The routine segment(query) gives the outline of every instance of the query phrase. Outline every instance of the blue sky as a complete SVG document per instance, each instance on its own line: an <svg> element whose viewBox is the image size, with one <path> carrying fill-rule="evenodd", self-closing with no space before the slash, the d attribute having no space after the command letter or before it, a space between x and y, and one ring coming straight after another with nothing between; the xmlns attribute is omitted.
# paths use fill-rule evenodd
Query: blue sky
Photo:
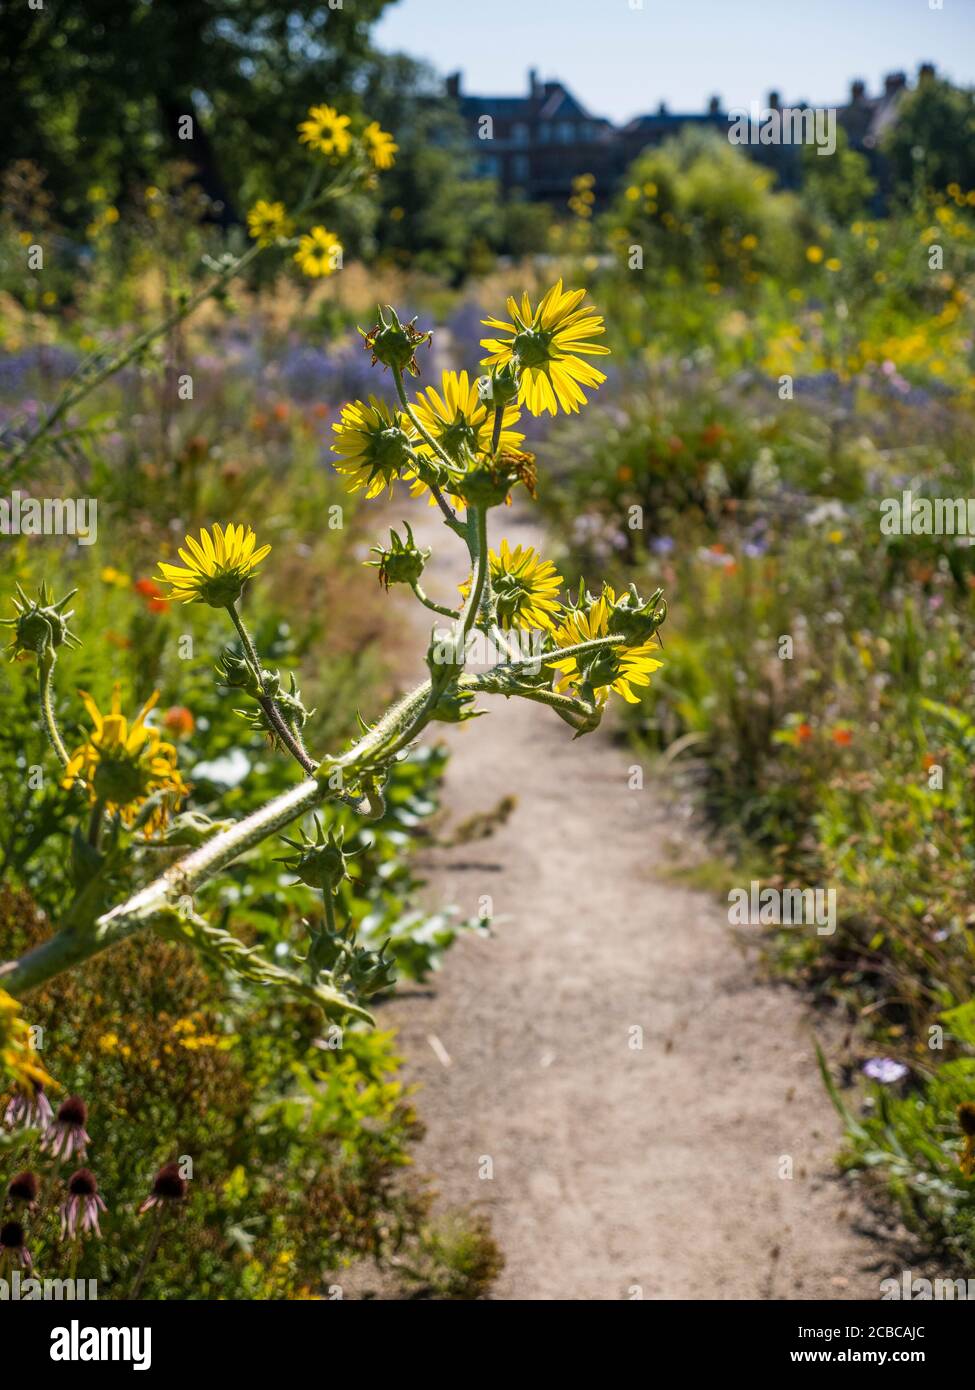
<svg viewBox="0 0 975 1390"><path fill-rule="evenodd" d="M912 79L919 63L928 59L957 83L975 85L975 0L943 0L943 9L930 9L930 0L641 0L572 0L396 0L373 31L378 46L426 59L443 73L461 68L466 90L474 93L515 94L525 90L527 70L534 65L542 78L560 77L593 113L619 121L666 103L673 111L703 110L710 93L720 94L726 106L747 106L775 87L785 100L807 99L820 106L842 102L852 77L862 77L875 92L887 71L905 70Z"/></svg>

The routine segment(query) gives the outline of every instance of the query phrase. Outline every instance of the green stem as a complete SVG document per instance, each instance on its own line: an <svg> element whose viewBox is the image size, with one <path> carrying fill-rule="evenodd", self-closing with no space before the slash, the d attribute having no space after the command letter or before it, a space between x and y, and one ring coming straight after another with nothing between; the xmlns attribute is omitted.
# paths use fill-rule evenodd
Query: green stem
<svg viewBox="0 0 975 1390"><path fill-rule="evenodd" d="M464 636L469 632L479 612L489 569L487 533L487 508L482 506L474 506L469 509L469 542L474 566L471 585L459 618Z"/></svg>
<svg viewBox="0 0 975 1390"><path fill-rule="evenodd" d="M53 673L56 662L55 652L51 646L45 646L38 656L38 692L42 719L47 736L53 750L63 766L67 766L70 759L58 728L53 706L52 693Z"/></svg>
<svg viewBox="0 0 975 1390"><path fill-rule="evenodd" d="M495 411L493 425L491 448L492 454L496 453L499 446L502 429L504 410L504 406L495 406Z"/></svg>
<svg viewBox="0 0 975 1390"><path fill-rule="evenodd" d="M453 619L458 619L460 615L459 611L437 603L428 597L418 582L412 582L411 587L415 595L422 604L429 609L443 616Z"/></svg>
<svg viewBox="0 0 975 1390"><path fill-rule="evenodd" d="M164 1204L161 1200L156 1206L153 1223L147 1243L129 1295L130 1300L138 1299L145 1278L152 1260L158 1248L162 1233L162 1221L164 1209Z"/></svg>
<svg viewBox="0 0 975 1390"><path fill-rule="evenodd" d="M88 834L88 844L97 849L100 841L105 807L104 799L99 798L92 807L89 819Z"/></svg>
<svg viewBox="0 0 975 1390"><path fill-rule="evenodd" d="M299 735L288 725L276 703L271 697L264 693L257 698L277 738L307 774L314 774L317 764L304 747ZM257 651L234 603L230 603L227 609L258 682L263 691L263 669Z"/></svg>

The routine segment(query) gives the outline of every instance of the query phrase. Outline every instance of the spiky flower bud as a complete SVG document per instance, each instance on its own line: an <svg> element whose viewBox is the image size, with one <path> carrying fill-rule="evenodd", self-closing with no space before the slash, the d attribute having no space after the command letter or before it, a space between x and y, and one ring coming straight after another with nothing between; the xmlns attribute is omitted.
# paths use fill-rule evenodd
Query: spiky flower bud
<svg viewBox="0 0 975 1390"><path fill-rule="evenodd" d="M64 611L66 605L78 590L74 589L56 603L46 583L42 582L39 587L37 600L30 599L21 586L17 584L17 595L13 600L17 617L0 620L0 624L13 627L14 631L9 650L11 661L22 655L33 654L40 655L47 650L53 650L62 645L79 647L81 642L67 629L74 610Z"/></svg>
<svg viewBox="0 0 975 1390"><path fill-rule="evenodd" d="M405 521L406 539L402 539L393 528L390 532L390 549L379 546L373 547L371 551L379 557L366 563L378 569L380 581L388 591L391 584L400 583L412 585L418 582L431 552L429 548L421 549L416 545L411 528Z"/></svg>
<svg viewBox="0 0 975 1390"><path fill-rule="evenodd" d="M644 603L635 586L631 583L627 592L623 593L611 606L608 624L609 632L625 637L628 646L641 646L652 638L666 619L667 605L663 598L663 590L659 589Z"/></svg>
<svg viewBox="0 0 975 1390"><path fill-rule="evenodd" d="M337 892L340 883L347 875L348 855L343 851L344 829L340 827L337 834L331 830L326 834L320 818L315 815L316 837L313 841L300 830L301 839L296 841L282 835L283 841L295 850L295 855L278 858L277 862L282 863L304 883L310 887L333 893Z"/></svg>
<svg viewBox="0 0 975 1390"><path fill-rule="evenodd" d="M423 344L432 342L431 332L420 332L415 328L416 318L405 324L401 323L395 309L387 304L388 319L380 305L377 312L378 321L369 332L359 331L363 336L365 349L370 352L372 365L379 362L398 371L408 370L414 377L421 373L416 358L416 349Z"/></svg>

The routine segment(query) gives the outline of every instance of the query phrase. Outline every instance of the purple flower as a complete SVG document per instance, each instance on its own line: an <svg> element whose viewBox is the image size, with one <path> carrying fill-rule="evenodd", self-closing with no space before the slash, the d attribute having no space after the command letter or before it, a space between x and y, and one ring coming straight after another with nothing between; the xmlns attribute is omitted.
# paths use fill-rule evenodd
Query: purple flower
<svg viewBox="0 0 975 1390"><path fill-rule="evenodd" d="M90 1139L85 1127L89 1113L86 1104L79 1096L69 1096L60 1106L54 1119L47 1128L42 1144L54 1157L68 1159L76 1153L83 1158Z"/></svg>
<svg viewBox="0 0 975 1390"><path fill-rule="evenodd" d="M668 536L660 536L655 538L651 541L650 548L653 553L657 555L666 555L671 553L675 546L675 542L673 538Z"/></svg>
<svg viewBox="0 0 975 1390"><path fill-rule="evenodd" d="M872 1079L883 1084L892 1084L902 1079L908 1072L907 1066L893 1059L884 1057L870 1058L863 1066L864 1073Z"/></svg>
<svg viewBox="0 0 975 1390"><path fill-rule="evenodd" d="M187 1192L187 1183L181 1172L179 1163L171 1162L162 1166L156 1173L151 1192L139 1208L140 1215L156 1206L173 1204L184 1199Z"/></svg>
<svg viewBox="0 0 975 1390"><path fill-rule="evenodd" d="M93 1230L100 1237L99 1213L107 1210L106 1204L98 1193L96 1176L89 1170L82 1168L76 1171L69 1180L68 1187L69 1196L61 1209L61 1233L63 1238L65 1234L73 1238L79 1230L83 1233Z"/></svg>
<svg viewBox="0 0 975 1390"><path fill-rule="evenodd" d="M40 1129L46 1131L51 1122L53 1112L42 1085L28 1082L28 1089L24 1091L18 1090L8 1103L4 1115L4 1126L13 1129L19 1127Z"/></svg>

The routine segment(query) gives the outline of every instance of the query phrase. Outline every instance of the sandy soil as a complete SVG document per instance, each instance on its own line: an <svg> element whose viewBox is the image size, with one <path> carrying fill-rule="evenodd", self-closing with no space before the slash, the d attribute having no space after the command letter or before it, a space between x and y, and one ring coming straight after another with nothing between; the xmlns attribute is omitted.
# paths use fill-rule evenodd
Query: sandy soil
<svg viewBox="0 0 975 1390"><path fill-rule="evenodd" d="M414 989L382 1009L380 1023L398 1027L409 1079L421 1084L416 1106L429 1131L416 1157L449 1206L477 1204L487 1211L507 1262L494 1294L500 1299L741 1298L876 1298L890 1257L869 1233L855 1195L834 1175L831 1159L840 1142L839 1125L817 1076L810 1015L795 992L760 981L756 963L740 950L715 899L662 880L674 817L648 777L642 791L627 786L632 757L602 730L573 744L571 731L544 707L492 699L489 717L443 729L452 751L444 801L455 823L513 793L517 809L491 838L428 856L429 899L476 915L482 895L492 898L497 927L492 940L461 940L428 990ZM414 505L409 514L422 542L436 541L435 561L423 580L429 593L445 601L456 579L459 543ZM507 512L504 527L510 539L539 543L530 521ZM429 634L426 616L415 603L404 603L417 645ZM403 678L417 677L416 647ZM793 1176L779 1175L790 1158Z"/></svg>

